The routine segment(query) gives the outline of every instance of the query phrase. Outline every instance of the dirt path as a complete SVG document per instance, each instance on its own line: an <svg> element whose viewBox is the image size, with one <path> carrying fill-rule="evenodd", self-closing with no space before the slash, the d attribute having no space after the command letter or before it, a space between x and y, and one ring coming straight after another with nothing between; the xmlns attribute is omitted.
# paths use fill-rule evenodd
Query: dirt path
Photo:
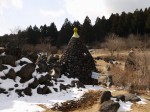
<svg viewBox="0 0 150 112"><path fill-rule="evenodd" d="M99 104L97 104L99 103L95 104L90 107L86 108L73 111L71 112L98 112L99 108Z"/></svg>

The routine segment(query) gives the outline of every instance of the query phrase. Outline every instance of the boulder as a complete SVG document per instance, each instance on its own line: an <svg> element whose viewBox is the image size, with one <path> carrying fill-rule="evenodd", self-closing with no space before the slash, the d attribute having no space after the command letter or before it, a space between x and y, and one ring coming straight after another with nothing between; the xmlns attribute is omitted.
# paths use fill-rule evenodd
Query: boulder
<svg viewBox="0 0 150 112"><path fill-rule="evenodd" d="M45 76L41 76L39 79L39 84L46 84L48 80Z"/></svg>
<svg viewBox="0 0 150 112"><path fill-rule="evenodd" d="M119 110L120 104L117 102L115 102L111 100L107 101L106 101L102 103L100 108L99 112L117 112L118 108Z"/></svg>
<svg viewBox="0 0 150 112"><path fill-rule="evenodd" d="M20 78L21 76L21 83L25 82L31 79L32 78L32 74L35 70L35 64L31 63L28 63L28 64L22 67L21 70L17 72L17 74Z"/></svg>
<svg viewBox="0 0 150 112"><path fill-rule="evenodd" d="M106 101L110 100L110 99L112 96L110 91L106 91L102 92L102 93L100 97L100 104L101 104Z"/></svg>
<svg viewBox="0 0 150 112"><path fill-rule="evenodd" d="M47 94L51 93L51 90L46 86L42 87L38 87L37 89L37 93L40 94Z"/></svg>
<svg viewBox="0 0 150 112"><path fill-rule="evenodd" d="M23 94L23 90L21 89L16 89L15 92L21 97L25 96Z"/></svg>
<svg viewBox="0 0 150 112"><path fill-rule="evenodd" d="M77 80L72 80L71 83L71 87L74 87L81 88L79 87L84 88L86 87L83 85L84 84Z"/></svg>
<svg viewBox="0 0 150 112"><path fill-rule="evenodd" d="M1 64L6 64L11 66L15 66L15 58L13 56L9 55L3 55L5 56L0 56Z"/></svg>
<svg viewBox="0 0 150 112"><path fill-rule="evenodd" d="M69 89L69 87L67 85L61 84L60 85L60 91Z"/></svg>
<svg viewBox="0 0 150 112"><path fill-rule="evenodd" d="M46 62L42 61L44 62L39 62L38 65L39 69L38 67L37 72L42 73L42 72L46 72L47 71L47 67L48 67Z"/></svg>
<svg viewBox="0 0 150 112"><path fill-rule="evenodd" d="M34 52L30 54L26 57L29 59L34 63L36 63L36 62L38 58L38 56L36 52Z"/></svg>
<svg viewBox="0 0 150 112"><path fill-rule="evenodd" d="M7 44L5 52L6 55L11 55L15 57L17 59L21 58L22 53L22 49L19 47L18 46L16 42L11 42Z"/></svg>
<svg viewBox="0 0 150 112"><path fill-rule="evenodd" d="M117 95L119 96L114 96L115 99L116 97L118 102L120 100L124 102L125 102L125 95Z"/></svg>
<svg viewBox="0 0 150 112"><path fill-rule="evenodd" d="M0 94L3 93L7 92L6 91L4 88L0 88Z"/></svg>
<svg viewBox="0 0 150 112"><path fill-rule="evenodd" d="M29 87L28 87L23 90L23 91L25 95L31 96L32 94L32 89Z"/></svg>
<svg viewBox="0 0 150 112"><path fill-rule="evenodd" d="M39 80L38 82L37 78L34 78L34 81L31 83L29 85L30 88L35 89L39 84Z"/></svg>
<svg viewBox="0 0 150 112"><path fill-rule="evenodd" d="M126 94L125 97L125 101L129 101L134 102L141 101L141 100L137 95L133 94Z"/></svg>
<svg viewBox="0 0 150 112"><path fill-rule="evenodd" d="M14 70L14 69L11 68L7 74L6 73L6 77L11 79L15 80L16 76L16 74Z"/></svg>

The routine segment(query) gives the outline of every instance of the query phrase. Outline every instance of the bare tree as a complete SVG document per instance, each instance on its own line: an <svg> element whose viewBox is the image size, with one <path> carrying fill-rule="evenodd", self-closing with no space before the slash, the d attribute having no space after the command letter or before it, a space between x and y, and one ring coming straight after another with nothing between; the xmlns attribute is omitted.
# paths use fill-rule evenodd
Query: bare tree
<svg viewBox="0 0 150 112"><path fill-rule="evenodd" d="M119 55L119 51L124 48L126 47L126 45L124 39L121 38L114 34L109 34L111 35L108 35L107 39L106 37L105 47L108 48L109 52L110 51L111 56L113 56L115 51L117 51L118 56Z"/></svg>

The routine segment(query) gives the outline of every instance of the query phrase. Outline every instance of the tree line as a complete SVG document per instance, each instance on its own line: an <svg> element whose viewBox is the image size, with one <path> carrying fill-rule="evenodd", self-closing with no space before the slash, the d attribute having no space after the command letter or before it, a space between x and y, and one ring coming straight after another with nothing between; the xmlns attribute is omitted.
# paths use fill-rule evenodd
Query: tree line
<svg viewBox="0 0 150 112"><path fill-rule="evenodd" d="M127 38L127 36L131 34L140 35L149 35L150 33L150 8L145 8L144 10L140 9L141 10L136 9L132 14L131 12L127 13L123 12L119 15L118 13L115 14L111 14L111 15L107 20L104 15L102 18L98 17L97 18L94 25L93 26L90 19L87 15L82 25L79 21L75 21L72 23L66 18L59 32L54 22L49 25L42 25L39 27L35 26L31 26L31 25L24 30L19 30L17 34L9 34L11 35L6 34L0 38L0 43L3 44L13 41L19 44L30 44L34 45L42 43L49 44L53 46L57 46L59 47L63 45L66 45L72 36L73 34L73 28L76 27L78 28L78 32L80 36L80 37L85 44L89 44L96 41L100 42L104 41L106 36L113 33L121 37L126 38Z"/></svg>

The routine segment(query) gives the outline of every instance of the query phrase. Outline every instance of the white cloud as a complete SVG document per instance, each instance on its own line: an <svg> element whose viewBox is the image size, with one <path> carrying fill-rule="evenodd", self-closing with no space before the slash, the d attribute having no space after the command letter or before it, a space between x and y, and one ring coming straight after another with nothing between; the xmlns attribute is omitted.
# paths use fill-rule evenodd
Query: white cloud
<svg viewBox="0 0 150 112"><path fill-rule="evenodd" d="M85 19L85 16L89 16L92 21L95 22L96 17L100 17L104 16L108 19L111 14L112 13L121 13L123 11L128 12L132 12L138 8L138 9L143 8L149 7L150 1L150 0L143 0L145 1L139 0L64 0L64 6L68 14L70 15L81 22Z"/></svg>
<svg viewBox="0 0 150 112"><path fill-rule="evenodd" d="M7 8L13 7L16 8L22 8L23 6L23 0L0 0L0 6L2 9Z"/></svg>
<svg viewBox="0 0 150 112"><path fill-rule="evenodd" d="M66 9L67 12L76 19L83 22L83 21L85 18L85 16L89 16L91 19L95 19L97 16L101 16L105 14L103 13L108 13L104 10L106 10L102 0L64 0L64 5Z"/></svg>
<svg viewBox="0 0 150 112"><path fill-rule="evenodd" d="M4 13L5 9L11 8L15 8L20 9L23 7L23 0L0 0L0 27L1 25L0 30L0 35L2 35L6 33L8 33L8 29L11 25L10 26L9 21L7 21L4 14L6 13ZM10 31L9 32L10 34Z"/></svg>
<svg viewBox="0 0 150 112"><path fill-rule="evenodd" d="M17 8L22 8L23 6L23 1L21 0L11 0L13 6Z"/></svg>
<svg viewBox="0 0 150 112"><path fill-rule="evenodd" d="M40 12L40 14L44 17L57 18L63 15L64 15L65 11L64 13L64 10L60 10L62 9L56 11L48 10L41 9Z"/></svg>

